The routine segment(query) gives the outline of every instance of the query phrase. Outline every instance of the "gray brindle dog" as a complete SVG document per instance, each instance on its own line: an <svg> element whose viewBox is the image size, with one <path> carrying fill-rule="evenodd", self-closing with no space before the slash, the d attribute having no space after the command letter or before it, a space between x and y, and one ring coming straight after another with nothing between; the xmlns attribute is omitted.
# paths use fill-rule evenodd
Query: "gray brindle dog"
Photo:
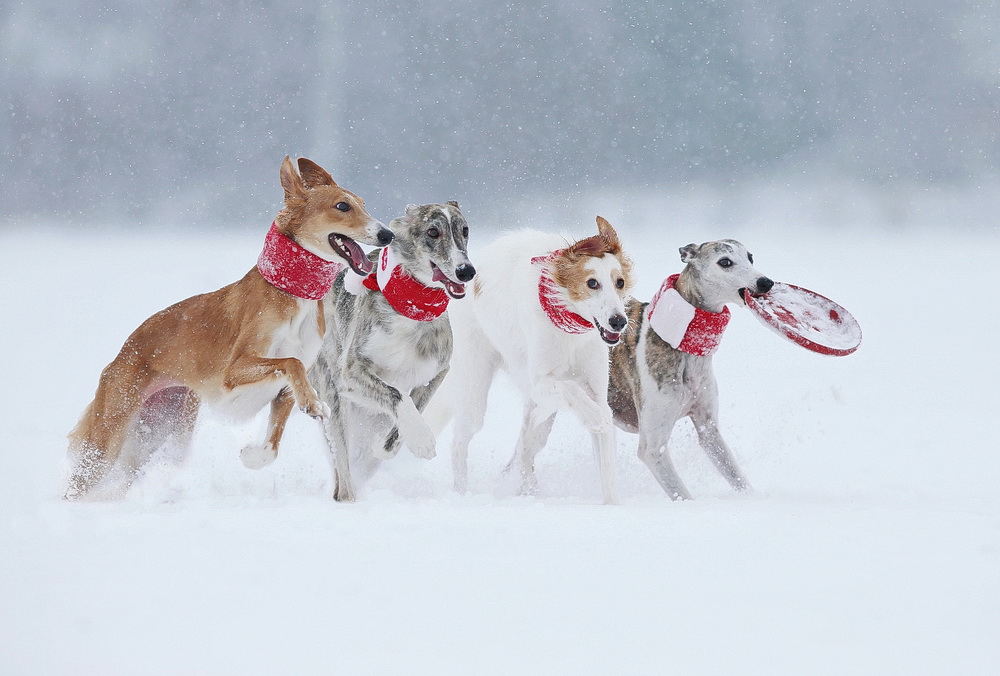
<svg viewBox="0 0 1000 676"><path fill-rule="evenodd" d="M375 285L375 273L366 280L364 288L345 288L345 275L340 275L325 300L327 332L319 358L310 373L310 380L331 411L326 430L333 459L336 501L353 501L356 495L351 466L360 479L371 475L383 459L394 456L402 442L418 457L430 458L435 456L435 437L421 413L448 371L453 345L452 331L445 308L449 300L465 296L465 285L476 273L467 256L468 225L456 201L443 204L407 205L405 214L388 224L396 237L386 249L372 254L385 274Z"/></svg>
<svg viewBox="0 0 1000 676"><path fill-rule="evenodd" d="M701 447L722 475L735 490L745 491L750 487L718 429L718 390L710 353L702 356L677 349L661 337L653 328L647 316L648 304L632 298L626 307L631 330L623 334L621 343L612 350L608 399L617 425L623 430L639 434L638 454L671 499L690 499L690 494L673 467L667 447L670 435L677 421L685 417L691 417ZM745 306L744 293L767 293L774 283L754 269L752 255L736 240L719 240L698 245L690 244L680 249L681 261L687 264L673 285L683 302L708 313L722 313L727 302Z"/></svg>

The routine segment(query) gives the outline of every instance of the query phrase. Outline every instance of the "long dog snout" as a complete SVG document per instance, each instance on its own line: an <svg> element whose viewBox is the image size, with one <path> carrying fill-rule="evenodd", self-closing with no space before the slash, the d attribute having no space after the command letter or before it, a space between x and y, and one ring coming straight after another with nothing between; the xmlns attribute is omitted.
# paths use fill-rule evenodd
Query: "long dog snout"
<svg viewBox="0 0 1000 676"><path fill-rule="evenodd" d="M456 266L455 273L459 282L466 283L475 277L476 271L473 265L469 263Z"/></svg>
<svg viewBox="0 0 1000 676"><path fill-rule="evenodd" d="M376 237L378 244L378 246L383 247L392 242L395 236L393 232L384 226L381 226L378 231Z"/></svg>

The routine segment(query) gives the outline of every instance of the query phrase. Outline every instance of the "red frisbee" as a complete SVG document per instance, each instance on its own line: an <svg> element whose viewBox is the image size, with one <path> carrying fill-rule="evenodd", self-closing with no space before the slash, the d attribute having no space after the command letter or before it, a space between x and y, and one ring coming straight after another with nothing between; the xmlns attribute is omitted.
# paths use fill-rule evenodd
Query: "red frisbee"
<svg viewBox="0 0 1000 676"><path fill-rule="evenodd" d="M859 347L862 337L860 325L846 309L824 296L803 288L775 281L771 291L760 295L745 294L746 304L761 322L788 340L817 353L835 356L844 356L852 353Z"/></svg>

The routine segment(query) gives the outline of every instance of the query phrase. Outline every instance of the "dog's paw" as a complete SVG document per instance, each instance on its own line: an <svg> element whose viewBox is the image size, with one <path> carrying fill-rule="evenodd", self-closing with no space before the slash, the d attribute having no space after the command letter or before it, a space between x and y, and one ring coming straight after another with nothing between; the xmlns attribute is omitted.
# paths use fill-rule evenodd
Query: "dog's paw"
<svg viewBox="0 0 1000 676"><path fill-rule="evenodd" d="M416 457L423 459L430 459L436 457L436 441L433 432L414 405L408 401L403 401L399 406L397 412L397 428L405 444Z"/></svg>
<svg viewBox="0 0 1000 676"><path fill-rule="evenodd" d="M356 501L356 493L350 477L344 477L339 472L335 472L335 486L333 495L333 499L338 502L352 502Z"/></svg>
<svg viewBox="0 0 1000 676"><path fill-rule="evenodd" d="M536 475L532 472L526 472L522 474L522 479L519 491L519 496L534 496L537 492L538 484Z"/></svg>
<svg viewBox="0 0 1000 676"><path fill-rule="evenodd" d="M314 399L301 407L301 410L312 418L320 420L328 420L331 414L331 409L327 403L318 399Z"/></svg>
<svg viewBox="0 0 1000 676"><path fill-rule="evenodd" d="M582 423L587 430L595 434L603 434L609 432L613 426L613 418L609 409L604 408L593 402L587 400L583 405L578 406L577 410Z"/></svg>
<svg viewBox="0 0 1000 676"><path fill-rule="evenodd" d="M254 445L244 447L240 453L241 460L244 466L250 469L260 469L266 466L275 460L277 455L277 450L268 444Z"/></svg>
<svg viewBox="0 0 1000 676"><path fill-rule="evenodd" d="M371 451L373 456L379 459L384 460L390 459L396 456L400 447L400 443L398 430L394 428L385 438L377 438L373 440Z"/></svg>

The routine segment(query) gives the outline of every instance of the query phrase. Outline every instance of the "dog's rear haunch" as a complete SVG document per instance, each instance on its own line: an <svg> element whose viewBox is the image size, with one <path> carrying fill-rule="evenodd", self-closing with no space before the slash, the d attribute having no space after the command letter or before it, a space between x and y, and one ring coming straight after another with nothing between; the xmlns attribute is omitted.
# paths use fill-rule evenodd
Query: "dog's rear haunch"
<svg viewBox="0 0 1000 676"><path fill-rule="evenodd" d="M298 169L287 156L279 169L285 204L272 225L260 261L241 280L213 292L195 296L164 309L143 322L129 337L116 358L103 370L95 397L70 435L70 455L74 463L64 497L75 500L91 492L118 463L125 472L122 482L111 490L123 493L153 452L168 442L186 452L202 401L237 419L248 419L270 404L268 436L264 443L243 449L242 457L247 466L262 466L275 457L286 421L294 405L315 418L325 417L327 409L307 380L306 372L316 358L326 328L321 298L343 266L365 275L372 266L358 244L383 245L392 240L392 232L366 212L362 198L338 186L324 169L306 158L299 158Z"/></svg>

